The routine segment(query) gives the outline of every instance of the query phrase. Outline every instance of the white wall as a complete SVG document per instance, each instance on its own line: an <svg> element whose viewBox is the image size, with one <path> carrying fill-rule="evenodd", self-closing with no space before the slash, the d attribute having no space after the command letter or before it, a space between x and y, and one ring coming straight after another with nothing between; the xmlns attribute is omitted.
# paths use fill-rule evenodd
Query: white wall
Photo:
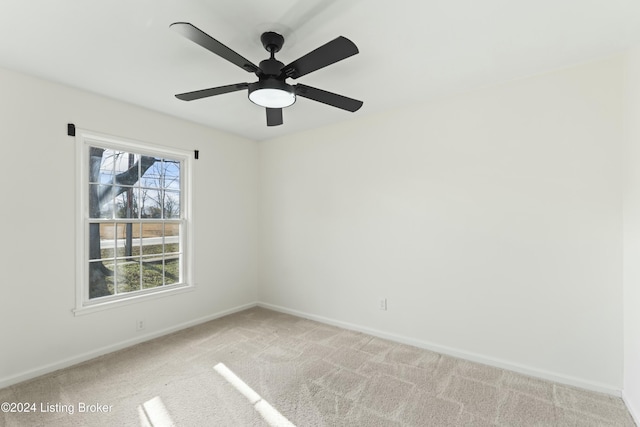
<svg viewBox="0 0 640 427"><path fill-rule="evenodd" d="M620 167L623 133L623 57L616 57L375 116L368 116L320 130L262 142L259 147L260 297L266 304L392 336L424 346L598 390L618 392L622 384L622 174ZM388 312L378 310L378 297L388 297Z"/></svg>
<svg viewBox="0 0 640 427"><path fill-rule="evenodd" d="M0 282L0 387L65 364L187 324L243 305L255 303L257 264L256 244L257 228L256 143L116 101L0 69L0 140L2 159L0 174L2 184ZM198 286L196 291L76 317L71 312L75 302L75 163L74 138L66 135L67 122L98 132L189 150L200 149L200 160L194 161L195 171L194 216L196 260L195 280ZM142 332L135 332L135 319L145 319L146 329Z"/></svg>
<svg viewBox="0 0 640 427"><path fill-rule="evenodd" d="M640 160L640 129L631 121L630 145L623 151L623 58L613 58L376 116L363 117L335 126L259 144L99 96L0 69L0 143L4 160L0 173L4 196L0 211L3 251L0 261L0 386L260 300L301 313L341 322L425 346L591 388L624 391L628 402L640 402L640 291L640 272L633 261L640 253L640 171L629 168L626 175L625 214L624 320L622 312L622 176L619 159ZM75 268L74 139L65 135L68 121L92 130L184 149L200 149L201 159L195 162L196 291L84 316L73 317ZM639 116L640 82L632 80L631 117ZM144 317L147 327L143 334L134 332L135 320ZM377 310L378 297L388 297L389 311Z"/></svg>
<svg viewBox="0 0 640 427"><path fill-rule="evenodd" d="M640 48L631 52L628 56L627 79L627 89L628 113L627 117L628 145L625 152L626 179L624 197L624 336L624 375L623 396L629 408L634 415L636 422L640 422Z"/></svg>

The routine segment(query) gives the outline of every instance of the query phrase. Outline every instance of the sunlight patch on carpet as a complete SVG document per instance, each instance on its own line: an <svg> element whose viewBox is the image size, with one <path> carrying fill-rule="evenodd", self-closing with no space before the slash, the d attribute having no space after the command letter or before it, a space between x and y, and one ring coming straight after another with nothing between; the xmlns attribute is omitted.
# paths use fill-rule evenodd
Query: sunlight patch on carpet
<svg viewBox="0 0 640 427"><path fill-rule="evenodd" d="M249 386L232 371L222 363L218 363L213 369L217 372L244 396L252 404L255 409L271 427L294 427L296 426L292 423L277 410L273 407Z"/></svg>
<svg viewBox="0 0 640 427"><path fill-rule="evenodd" d="M171 418L169 413L164 404L159 396L156 396L138 407L140 423L141 427L173 427L176 425Z"/></svg>

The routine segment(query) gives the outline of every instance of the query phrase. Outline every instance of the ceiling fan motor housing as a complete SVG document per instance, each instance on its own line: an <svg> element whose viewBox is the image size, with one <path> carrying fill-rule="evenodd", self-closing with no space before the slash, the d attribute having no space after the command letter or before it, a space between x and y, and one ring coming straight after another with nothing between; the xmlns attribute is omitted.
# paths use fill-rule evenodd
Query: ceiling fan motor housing
<svg viewBox="0 0 640 427"><path fill-rule="evenodd" d="M279 76L284 65L284 64L274 58L272 59L268 59L264 60L259 63L259 71L255 72L260 78L260 74L270 76Z"/></svg>

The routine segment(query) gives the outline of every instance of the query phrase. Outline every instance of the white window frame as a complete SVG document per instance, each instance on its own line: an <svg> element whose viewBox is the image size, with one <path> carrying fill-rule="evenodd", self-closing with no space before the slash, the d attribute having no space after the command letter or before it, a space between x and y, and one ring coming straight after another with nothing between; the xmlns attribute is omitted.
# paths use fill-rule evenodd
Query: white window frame
<svg viewBox="0 0 640 427"><path fill-rule="evenodd" d="M194 275L193 256L192 195L193 153L189 151L161 146L103 134L76 128L76 185L76 211L77 215L76 250L76 305L73 312L76 316L117 307L194 290L193 273ZM174 159L181 161L181 215L180 246L182 251L180 268L182 280L180 283L94 299L89 298L88 272L89 268L89 208L89 149L92 146Z"/></svg>

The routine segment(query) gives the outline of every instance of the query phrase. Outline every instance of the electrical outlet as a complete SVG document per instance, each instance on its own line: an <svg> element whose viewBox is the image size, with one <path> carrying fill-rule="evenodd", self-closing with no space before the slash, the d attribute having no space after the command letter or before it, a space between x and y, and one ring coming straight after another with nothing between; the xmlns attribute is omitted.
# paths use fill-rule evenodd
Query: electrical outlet
<svg viewBox="0 0 640 427"><path fill-rule="evenodd" d="M387 299L385 298L380 298L379 301L379 309L385 311L387 310Z"/></svg>
<svg viewBox="0 0 640 427"><path fill-rule="evenodd" d="M136 323L136 331L140 331L144 329L145 327L145 325L144 320L137 320Z"/></svg>

